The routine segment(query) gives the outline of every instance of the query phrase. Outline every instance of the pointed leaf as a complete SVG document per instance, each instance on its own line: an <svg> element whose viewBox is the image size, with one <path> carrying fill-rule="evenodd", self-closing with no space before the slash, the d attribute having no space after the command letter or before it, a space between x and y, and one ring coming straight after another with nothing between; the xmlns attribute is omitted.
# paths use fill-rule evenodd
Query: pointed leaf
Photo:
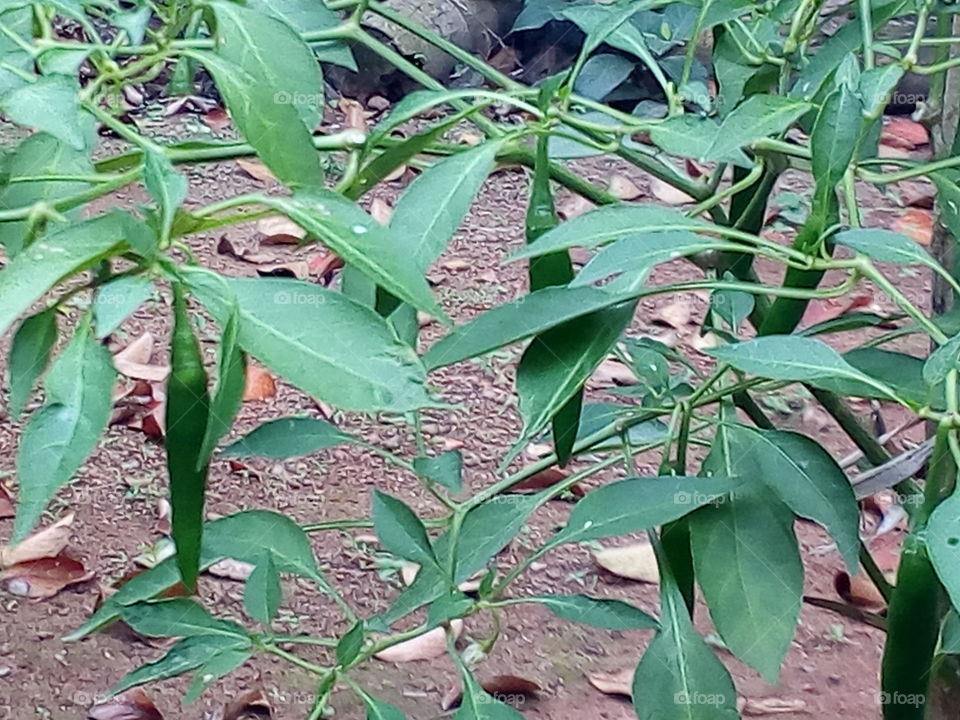
<svg viewBox="0 0 960 720"><path fill-rule="evenodd" d="M517 600L517 602L534 602L542 605L559 617L567 620L608 630L616 630L620 631L658 628L659 624L656 619L633 605L620 600L595 598L581 594L573 595L543 595L527 597Z"/></svg>
<svg viewBox="0 0 960 720"><path fill-rule="evenodd" d="M372 511L375 530L382 545L391 552L401 557L423 565L437 563L435 554L423 524L413 511L401 501L376 489L373 498L373 507Z"/></svg>
<svg viewBox="0 0 960 720"><path fill-rule="evenodd" d="M245 638L249 635L243 627L231 621L215 618L205 609L193 600L183 597L148 602L144 602L123 606L121 613L123 620L137 632L150 637L190 637L208 635L224 635L236 638Z"/></svg>
<svg viewBox="0 0 960 720"><path fill-rule="evenodd" d="M51 308L24 319L14 335L9 354L10 393L8 411L12 417L18 417L31 393L37 380L46 369L50 359L51 352L57 338L57 313L55 308Z"/></svg>
<svg viewBox="0 0 960 720"><path fill-rule="evenodd" d="M306 417L289 417L270 421L261 425L244 437L221 451L220 457L265 457L273 459L281 459L304 456L319 450L359 441L325 420Z"/></svg>
<svg viewBox="0 0 960 720"><path fill-rule="evenodd" d="M112 408L112 390L116 375L109 353L93 336L88 320L79 326L73 338L50 368L45 380L46 404L31 417L21 437L17 457L19 500L13 535L14 542L23 539L40 517L47 503L57 490L68 482L94 448L107 426Z"/></svg>
<svg viewBox="0 0 960 720"><path fill-rule="evenodd" d="M152 296L154 289L153 281L149 278L140 275L119 277L106 283L98 288L94 297L92 308L96 335L99 339L103 339L113 332L141 305Z"/></svg>
<svg viewBox="0 0 960 720"><path fill-rule="evenodd" d="M811 108L809 103L779 96L766 94L757 94L749 97L725 118L714 140L700 160L720 160L762 138L782 133Z"/></svg>
<svg viewBox="0 0 960 720"><path fill-rule="evenodd" d="M248 615L267 628L276 616L282 599L282 594L279 575L270 552L266 552L256 564L253 571L247 579L244 590L244 607Z"/></svg>

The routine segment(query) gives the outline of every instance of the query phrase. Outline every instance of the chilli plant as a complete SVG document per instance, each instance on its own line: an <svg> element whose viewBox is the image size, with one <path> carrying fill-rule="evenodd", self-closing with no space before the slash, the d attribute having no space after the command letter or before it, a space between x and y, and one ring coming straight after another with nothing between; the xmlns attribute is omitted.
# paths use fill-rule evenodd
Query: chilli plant
<svg viewBox="0 0 960 720"><path fill-rule="evenodd" d="M950 312L929 316L891 282L878 262L922 266L950 295L959 288L947 250L960 228L960 160L955 131L956 6L935 0L674 0L529 3L578 26L586 39L571 65L531 88L375 0L133 0L4 0L0 5L0 111L23 131L4 153L0 237L7 260L0 274L0 333L11 328L9 414L18 416L38 382L45 401L25 420L17 454L18 509L11 541L22 540L96 445L109 420L115 371L103 340L159 286L173 315L165 442L176 553L120 587L69 640L76 641L120 619L144 635L180 637L161 657L120 679L113 691L193 671L192 697L257 653L274 653L317 677L312 719L325 715L333 688L348 686L375 719L403 715L358 685L350 672L383 649L437 628L446 628L465 692L458 719L521 717L482 689L454 643L451 622L477 613L497 617L520 603L538 603L562 618L607 629L647 629L654 633L635 671L633 705L639 718L737 718L735 683L691 622L697 585L724 645L740 660L774 682L799 621L804 577L794 525L798 516L826 528L850 572L865 571L889 605L883 614L860 616L886 631L880 701L884 718L943 718L955 712L960 562L960 495L954 494L960 450L960 322ZM411 424L420 442L414 458L365 444L418 482L444 512L422 519L396 497L374 492L370 518L298 525L278 513L255 509L204 523L204 487L208 468L240 405L248 354L304 392L344 411L382 414ZM424 279L496 166L508 166L530 178L525 241L503 251L503 263L526 263L530 291L454 328ZM420 424L421 409L448 410L428 373L525 341L515 384L524 428L490 486L466 493L457 451L435 453ZM660 567L660 607L656 617L624 602L582 595L516 596L510 586L536 560L557 547L647 530ZM345 260L338 290L289 278L226 278L196 261L192 235L281 215ZM307 534L373 525L383 548L421 568L383 614L362 618L318 568ZM400 100L370 132L316 133L324 104L322 64L352 65L355 47L380 57L424 87ZM124 92L151 82L182 94L211 79L241 138L166 143L141 131L123 107ZM710 293L705 326L717 339L708 371L658 342L625 335L641 299L692 290ZM814 439L774 427L755 397L796 382L809 389L874 466L852 481ZM937 186L938 259L902 234L862 226L857 190L925 177ZM930 81L922 113L937 141L932 162L877 156L882 114L908 75ZM689 210L622 202L563 163L571 156L611 155L692 197ZM858 498L895 485L911 524L894 585L882 574L859 536ZM191 164L257 155L286 189L184 207ZM324 419L297 416L268 422L219 453L232 456L297 454L361 440ZM335 639L277 633L281 575L299 575L336 602L347 631ZM613 466L627 478L600 485L576 503L564 527L505 573L493 562L540 507L587 477ZM251 563L243 600L251 626L213 616L193 597L162 598L179 581L192 593L199 572L225 557ZM899 404L929 424L931 440L905 456L894 458L845 403L845 395ZM448 89L364 24L376 15L376 26L411 33L486 79L483 87ZM789 168L812 176L811 205L790 244L763 235L770 189ZM809 301L846 295L866 281L888 297L897 314L854 313L797 330ZM584 385L610 352L632 365L640 382L616 402L584 404ZM615 84L594 58L629 58L631 76L653 82L656 113L603 99ZM389 223L379 223L357 201L405 163L423 170L401 196ZM533 496L510 493L525 478L576 459L579 470ZM218 362L207 373L194 321L201 310L220 328ZM559 223L552 193L560 185L600 207ZM692 259L698 280L648 284L659 262ZM137 183L146 188L146 203L104 211L93 201ZM549 456L510 473L517 451L547 433L553 442ZM911 333L929 337L934 351L924 360L883 347ZM671 54L648 49L655 13L671 18ZM827 342L835 332L869 329L870 341L842 355ZM418 311L434 316L446 330L429 348L419 343ZM634 457L654 450L662 455L657 477L638 476ZM467 123L485 139L476 145L452 144L449 131ZM783 270L777 283L758 280L758 264ZM569 252L577 246L594 252L577 272ZM321 647L319 664L302 656L303 643ZM426 607L412 630L390 629ZM458 586L479 573L479 588L468 596ZM81 310L78 322L61 322L67 304Z"/></svg>

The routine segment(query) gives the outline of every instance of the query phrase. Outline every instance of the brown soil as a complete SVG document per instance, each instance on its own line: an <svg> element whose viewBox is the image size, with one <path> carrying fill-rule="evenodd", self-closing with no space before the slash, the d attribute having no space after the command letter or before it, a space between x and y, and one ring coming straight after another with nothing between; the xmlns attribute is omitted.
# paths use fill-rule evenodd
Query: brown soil
<svg viewBox="0 0 960 720"><path fill-rule="evenodd" d="M59 640L92 612L97 592L93 581L37 603L0 594L0 717L74 720L125 673L163 651L113 629L71 645ZM524 606L505 612L502 636L479 676L510 673L531 679L544 688L538 700L528 700L520 707L526 718L631 718L629 702L599 693L586 682L584 673L632 668L649 640L650 632L614 633L570 624L536 608ZM103 583L111 583L132 567L132 558L155 541L156 502L166 491L162 448L135 430L115 426L73 484L54 501L48 517L77 512L72 549ZM437 511L412 480L363 450L345 447L286 462L250 462L250 472L232 472L225 461L213 462L207 506L211 515L268 507L302 522L365 516L374 487L400 495L423 514ZM786 720L809 716L869 720L880 717L876 697L882 634L865 626L807 606L777 685L770 686L723 650L718 652L732 671L742 696L804 701L805 711L780 714ZM447 311L458 323L525 290L522 265L499 265L502 257L521 243L526 175L512 168L497 173L486 185L473 211L430 276ZM431 445L453 440L463 443L466 482L475 490L492 482L496 466L520 429L511 377L519 349L514 347L486 361L462 363L437 374L444 398L465 408L452 413L428 412L425 427ZM187 683L181 678L147 688L166 718L199 718L251 688L262 685L280 720L306 717L315 687L309 675L270 656L257 656L228 678L215 684L195 705L181 709L179 698ZM330 579L364 615L383 610L398 592L398 578L380 578L368 548L354 540L358 533L333 532L313 536L316 553ZM551 554L518 584L517 594L588 591L601 596L622 597L656 613L656 589L598 572L587 549L570 548ZM356 675L361 685L420 720L441 716L440 699L456 680L449 659L395 665L373 662ZM297 582L287 581L281 622L290 629L329 637L348 629L329 601ZM823 533L805 524L800 529L807 571L806 594L834 597L831 582L842 564ZM206 202L260 187L232 163L199 167L191 178L192 202ZM266 419L297 413L318 413L316 403L283 383L276 398L245 404L234 434L245 433ZM852 447L809 397L795 396L796 413L778 416L781 423L816 437L840 457ZM702 294L681 298L667 296L644 302L631 332L676 335L679 346L705 362L689 344L697 332L692 324L671 332L653 321L659 308L678 300L691 303L695 321L706 307ZM570 505L556 501L535 516L528 529L496 561L507 569L564 521ZM349 418L339 420L396 452L413 454L413 438L408 426ZM222 615L243 619L241 583L204 577L201 592L206 605ZM161 339L169 333L163 306L139 310L116 337L118 347L148 328ZM195 251L207 264L230 274L254 275L255 267L216 253L217 233L190 240ZM12 477L19 426L4 415L0 424L0 471ZM929 292L928 276L892 270L894 278L913 300L922 303ZM645 190L649 179L612 161L580 163L597 180L625 171ZM353 720L363 715L349 691L340 691L333 698L338 717ZM662 283L696 275L694 269L678 263L661 268L654 282ZM229 229L230 238L243 247L255 243L253 228ZM866 207L890 206L890 200L865 187L863 198ZM482 621L470 620L465 636L482 638L488 629ZM700 607L697 624L703 633L713 633L705 608ZM883 409L889 428L897 424L899 411ZM783 182L803 192L802 179L792 176ZM594 477L589 485L610 481L617 471ZM12 521L0 521L0 538L8 537ZM320 652L296 648L307 659L322 658ZM271 248L277 255L295 257L299 251ZM381 192L388 199L401 189L393 184ZM854 406L865 417L872 410L862 401ZM213 336L205 338L204 351L214 353ZM654 472L656 459L650 457L643 470ZM852 335L841 340L852 345L864 336ZM126 205L129 194L110 201ZM440 333L430 326L428 343Z"/></svg>

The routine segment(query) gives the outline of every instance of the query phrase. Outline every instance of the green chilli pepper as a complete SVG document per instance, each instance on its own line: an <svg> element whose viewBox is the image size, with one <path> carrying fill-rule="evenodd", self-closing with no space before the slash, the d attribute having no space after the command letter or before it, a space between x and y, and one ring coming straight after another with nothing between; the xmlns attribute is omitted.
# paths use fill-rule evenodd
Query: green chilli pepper
<svg viewBox="0 0 960 720"><path fill-rule="evenodd" d="M205 488L209 458L201 458L209 415L209 400L206 375L198 342L194 334L187 311L184 290L180 283L174 283L174 324L171 355L171 372L167 383L166 436L167 463L172 509L172 535L177 551L177 562L184 585L191 591L195 590L201 547Z"/></svg>

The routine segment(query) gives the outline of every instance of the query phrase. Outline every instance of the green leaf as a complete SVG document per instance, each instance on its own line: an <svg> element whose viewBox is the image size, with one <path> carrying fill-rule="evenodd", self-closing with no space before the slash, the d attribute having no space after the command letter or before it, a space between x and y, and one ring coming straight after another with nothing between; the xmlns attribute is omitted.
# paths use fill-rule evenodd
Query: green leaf
<svg viewBox="0 0 960 720"><path fill-rule="evenodd" d="M572 595L543 595L520 598L515 602L534 602L542 605L559 617L571 621L603 629L621 631L658 628L659 624L656 619L638 608L622 600L595 598L581 594Z"/></svg>
<svg viewBox="0 0 960 720"><path fill-rule="evenodd" d="M927 403L931 392L923 376L924 361L908 354L870 347L851 350L843 355L844 360L859 371L888 387L904 402L920 407ZM876 388L860 382L838 378L834 381L824 378L817 381L817 386L845 395L887 399L887 395ZM938 398L933 402L937 405Z"/></svg>
<svg viewBox="0 0 960 720"><path fill-rule="evenodd" d="M743 474L759 478L768 485L795 514L814 521L823 526L836 541L838 549L851 571L855 572L858 566L859 536L859 514L857 502L848 478L833 458L817 443L801 434L778 430L765 430L739 424L729 426L730 442L736 449L739 467L744 467Z"/></svg>
<svg viewBox="0 0 960 720"><path fill-rule="evenodd" d="M907 236L888 230L873 228L869 229L853 229L840 232L832 236L835 243L848 247L874 260L899 264L919 264L941 272L942 268L927 251Z"/></svg>
<svg viewBox="0 0 960 720"><path fill-rule="evenodd" d="M689 516L692 551L696 578L704 594L713 622L728 648L740 659L761 673L770 684L776 683L784 657L793 639L801 605L804 573L793 525L794 514L765 484L756 465L741 461L743 450L728 425L720 425L705 464L704 471L745 477L745 481L729 502L703 507Z"/></svg>
<svg viewBox="0 0 960 720"><path fill-rule="evenodd" d="M743 248L732 243L723 243L711 238L699 236L689 231L682 230L645 233L624 238L607 246L591 258L571 283L571 287L590 285L606 279L612 275L621 275L604 289L620 290L643 286L655 265L682 257L713 250L735 250Z"/></svg>
<svg viewBox="0 0 960 720"><path fill-rule="evenodd" d="M342 23L339 15L322 4L309 0L286 0L282 3L276 3L269 0L247 0L248 7L283 21L300 34L332 29ZM340 65L354 71L358 69L350 49L344 41L327 40L309 43L319 61Z"/></svg>
<svg viewBox="0 0 960 720"><path fill-rule="evenodd" d="M109 351L94 338L88 321L84 321L77 329L73 338L49 369L44 384L47 404L32 415L21 437L17 457L19 496L13 535L13 542L23 539L35 525L52 496L71 479L93 449L107 426L112 408L112 391L116 375Z"/></svg>
<svg viewBox="0 0 960 720"><path fill-rule="evenodd" d="M398 556L418 563L422 565L437 564L437 560L425 528L414 512L400 500L375 489L373 498L372 511L374 526L378 538L385 549Z"/></svg>
<svg viewBox="0 0 960 720"><path fill-rule="evenodd" d="M122 12L114 13L111 17L112 24L121 29L126 31L129 42L131 44L137 45L142 43L148 24L153 12L152 8L148 5Z"/></svg>
<svg viewBox="0 0 960 720"><path fill-rule="evenodd" d="M578 247L591 248L634 235L670 230L683 230L707 232L722 230L707 222L687 217L678 211L654 205L631 204L600 207L560 224L557 228L546 233L535 242L520 249L510 257L511 261L539 256L549 253Z"/></svg>
<svg viewBox="0 0 960 720"><path fill-rule="evenodd" d="M923 380L931 387L943 382L950 371L960 369L960 335L956 335L932 352L923 365Z"/></svg>
<svg viewBox="0 0 960 720"><path fill-rule="evenodd" d="M135 275L118 277L98 287L93 300L92 308L97 339L102 340L112 333L142 304L151 297L154 291L153 281L146 276Z"/></svg>
<svg viewBox="0 0 960 720"><path fill-rule="evenodd" d="M209 461L218 442L229 430L241 406L246 384L246 361L239 345L239 315L235 307L227 321L221 338L218 365L218 379L210 403L209 417L198 457L198 462L205 464Z"/></svg>
<svg viewBox="0 0 960 720"><path fill-rule="evenodd" d="M395 206L389 225L389 244L398 249L398 255L413 259L415 265L421 270L426 270L444 250L469 210L476 195L494 166L495 157L502 147L501 142L489 141L477 147L442 160L417 177L407 188Z"/></svg>
<svg viewBox="0 0 960 720"><path fill-rule="evenodd" d="M461 326L434 344L423 357L426 367L431 370L484 354L498 348L543 332L572 319L622 303L629 299L591 287L572 288L562 287L546 287L523 296L514 301L496 306Z"/></svg>
<svg viewBox="0 0 960 720"><path fill-rule="evenodd" d="M960 495L955 493L938 505L931 515L926 528L926 547L935 570L948 594L955 610L960 609Z"/></svg>
<svg viewBox="0 0 960 720"><path fill-rule="evenodd" d="M460 707L454 716L452 720L524 720L523 716L511 707L496 699L482 688L467 668L461 665L460 669L463 682L463 695Z"/></svg>
<svg viewBox="0 0 960 720"><path fill-rule="evenodd" d="M83 222L59 228L37 240L13 258L0 273L0 334L4 333L13 321L59 282L121 251L124 233L120 213L111 213Z"/></svg>
<svg viewBox="0 0 960 720"><path fill-rule="evenodd" d="M334 192L326 190L312 190L296 194L293 198L271 197L262 199L262 203L287 216L339 255L349 265L354 266L396 297L443 320L445 316L433 296L410 246L397 242L388 231L353 202ZM420 228L421 231L434 233L430 243L436 242L442 228Z"/></svg>
<svg viewBox="0 0 960 720"><path fill-rule="evenodd" d="M2 57L4 66L0 66L0 96L13 89L21 86L26 82L16 70L28 73L33 69L34 61L30 53L23 48L30 45L33 35L33 7L23 2L20 7L9 8L7 2L0 16L0 20L6 31L0 35L0 57Z"/></svg>
<svg viewBox="0 0 960 720"><path fill-rule="evenodd" d="M610 351L632 319L637 306L635 302L583 316L555 328L535 338L521 358L517 368L516 383L524 429L515 447L520 448L545 427L551 420L579 390Z"/></svg>
<svg viewBox="0 0 960 720"><path fill-rule="evenodd" d="M53 75L44 77L10 91L0 99L0 107L8 118L19 125L34 127L57 138L76 151L84 151L87 147L87 135L84 128L90 117L79 105L79 88L75 78L69 78L63 75Z"/></svg>
<svg viewBox="0 0 960 720"><path fill-rule="evenodd" d="M366 720L406 720L404 713L395 707L385 702L376 699L362 691L360 695L366 709Z"/></svg>
<svg viewBox="0 0 960 720"><path fill-rule="evenodd" d="M868 385L889 398L898 399L891 389L852 366L833 348L817 339L794 335L770 335L704 351L741 371L770 379L803 382L826 386L827 390L838 381L854 381Z"/></svg>
<svg viewBox="0 0 960 720"><path fill-rule="evenodd" d="M205 491L209 458L201 455L209 417L210 404L203 358L187 310L184 287L179 283L174 283L174 325L171 346L171 370L166 384L165 443L172 512L172 538L176 546L176 557L184 585L193 592L199 570Z"/></svg>
<svg viewBox="0 0 960 720"><path fill-rule="evenodd" d="M295 104L277 101L289 98L267 78L253 74L245 68L228 61L213 53L197 51L183 54L199 60L211 74L236 126L279 180L292 187L323 187L326 176L321 166L318 153L313 145L310 130L304 124ZM305 92L312 93L319 92L319 85ZM273 21L282 27L287 27L278 21Z"/></svg>
<svg viewBox="0 0 960 720"><path fill-rule="evenodd" d="M706 155L717 139L721 128L714 120L689 114L670 117L650 128L650 138L653 143L666 152L677 156L698 159ZM718 159L724 162L729 162L741 167L752 167L753 163L743 151L738 148L729 152L727 156Z"/></svg>
<svg viewBox="0 0 960 720"><path fill-rule="evenodd" d="M175 170L173 165L167 157L159 152L147 150L144 157L144 183L149 193L157 203L161 211L161 238L168 238L173 224L176 212L187 196L188 187L187 178Z"/></svg>
<svg viewBox="0 0 960 720"><path fill-rule="evenodd" d="M399 341L389 324L373 310L346 298L341 294L298 279L231 279L227 281L236 299L240 314L240 345L249 353L306 393L344 409L364 411L392 410L401 412L433 404L423 387L425 372L420 360L411 348ZM223 325L228 311L221 287L223 280L207 272L191 272L188 277L200 299ZM211 277L219 282L211 284Z"/></svg>
<svg viewBox="0 0 960 720"><path fill-rule="evenodd" d="M724 119L715 138L700 159L704 161L722 160L741 148L748 146L757 140L784 132L812 107L809 103L779 96L766 94L757 94L751 96L738 106Z"/></svg>
<svg viewBox="0 0 960 720"><path fill-rule="evenodd" d="M180 597L176 598L131 604L122 607L121 614L124 621L138 633L151 637L189 637L211 635L228 636L232 638L246 638L250 636L242 626L234 622L213 617L208 611L192 599Z"/></svg>
<svg viewBox="0 0 960 720"><path fill-rule="evenodd" d="M222 653L250 649L250 640L245 637L218 635L202 635L186 638L177 643L161 658L138 668L127 675L108 692L111 696L133 687L147 683L177 676L205 665Z"/></svg>
<svg viewBox="0 0 960 720"><path fill-rule="evenodd" d="M244 590L244 607L248 615L267 629L276 616L282 599L282 592L280 584L280 578L273 560L272 554L268 551L264 553L247 579Z"/></svg>
<svg viewBox="0 0 960 720"><path fill-rule="evenodd" d="M579 94L593 100L600 101L624 82L632 73L634 69L634 64L630 59L618 54L606 53L592 56L583 66L575 84L575 91Z"/></svg>
<svg viewBox="0 0 960 720"><path fill-rule="evenodd" d="M864 124L862 103L858 95L844 84L829 95L823 103L814 123L810 141L811 153L811 165L816 184L815 195L821 195L829 193L833 201L836 185L842 180L857 148ZM812 204L816 207L822 202L815 199Z"/></svg>
<svg viewBox="0 0 960 720"><path fill-rule="evenodd" d="M743 323L755 309L755 297L751 294L739 290L713 290L710 296L710 308L713 313L728 326L731 331L737 333ZM724 280L734 280L732 274L726 273Z"/></svg>
<svg viewBox="0 0 960 720"><path fill-rule="evenodd" d="M75 150L51 135L39 132L22 140L5 158L5 172L10 178L52 175L86 175L93 172L93 167L85 151ZM52 203L57 200L89 189L89 183L57 180L58 181L8 182L0 183L0 207L9 209L29 206L37 202ZM27 221L0 222L0 243L11 257L18 253L26 243ZM72 212L67 215L72 218L76 213Z"/></svg>
<svg viewBox="0 0 960 720"><path fill-rule="evenodd" d="M456 566L454 584L459 584L484 567L498 553L509 544L520 531L530 516L545 499L545 495L508 495L498 496L470 510L463 518L458 544L455 549ZM444 535L437 543L437 555L442 558L445 554L441 549L446 547Z"/></svg>
<svg viewBox="0 0 960 720"><path fill-rule="evenodd" d="M278 572L296 574L322 583L323 579L317 566L309 540L303 530L289 518L274 512L253 509L206 523L204 527L200 565L202 570L227 557L256 565L265 552L270 552ZM175 558L171 557L131 579L118 589L83 626L67 636L65 640L77 640L104 626L118 617L123 606L151 599L175 586L180 580Z"/></svg>
<svg viewBox="0 0 960 720"><path fill-rule="evenodd" d="M314 54L291 26L269 14L228 2L217 1L210 4L217 19L216 52L223 59L241 68L258 82L269 85L274 91L273 104L291 104L300 119L303 127L310 133L320 122L323 104L323 76ZM277 128L274 132L286 132L288 128Z"/></svg>
<svg viewBox="0 0 960 720"><path fill-rule="evenodd" d="M14 335L10 349L8 362L9 366L10 391L8 411L11 417L18 418L38 379L47 368L53 347L56 342L58 333L56 308L50 308L24 319Z"/></svg>
<svg viewBox="0 0 960 720"><path fill-rule="evenodd" d="M670 572L661 569L661 629L651 642L637 667L633 680L633 704L639 720L738 720L740 716L736 709L736 690L728 672L694 628L682 596Z"/></svg>
<svg viewBox="0 0 960 720"><path fill-rule="evenodd" d="M308 455L318 450L334 447L338 445L358 442L357 438L343 432L331 423L321 419L305 417L286 417L264 423L241 439L220 451L220 457L264 457L274 459L283 459Z"/></svg>
<svg viewBox="0 0 960 720"><path fill-rule="evenodd" d="M192 703L216 680L227 675L247 661L253 654L253 648L232 648L221 651L200 667L196 671L190 685L184 695L182 701L183 706Z"/></svg>
<svg viewBox="0 0 960 720"><path fill-rule="evenodd" d="M463 462L462 455L459 451L451 450L436 456L419 456L414 461L414 468L419 476L429 481L440 485L455 493L461 492L462 486L462 468Z"/></svg>
<svg viewBox="0 0 960 720"><path fill-rule="evenodd" d="M365 627L362 621L358 621L352 626L350 630L341 637L336 647L336 656L337 664L341 667L345 667L354 661L359 655L363 647L365 639Z"/></svg>
<svg viewBox="0 0 960 720"><path fill-rule="evenodd" d="M555 535L550 542L552 546L574 542L582 542L635 532L673 521L704 505L723 502L726 496L739 485L740 479L720 476L706 477L663 476L659 477L636 477L607 484L588 493L574 508L564 529Z"/></svg>

